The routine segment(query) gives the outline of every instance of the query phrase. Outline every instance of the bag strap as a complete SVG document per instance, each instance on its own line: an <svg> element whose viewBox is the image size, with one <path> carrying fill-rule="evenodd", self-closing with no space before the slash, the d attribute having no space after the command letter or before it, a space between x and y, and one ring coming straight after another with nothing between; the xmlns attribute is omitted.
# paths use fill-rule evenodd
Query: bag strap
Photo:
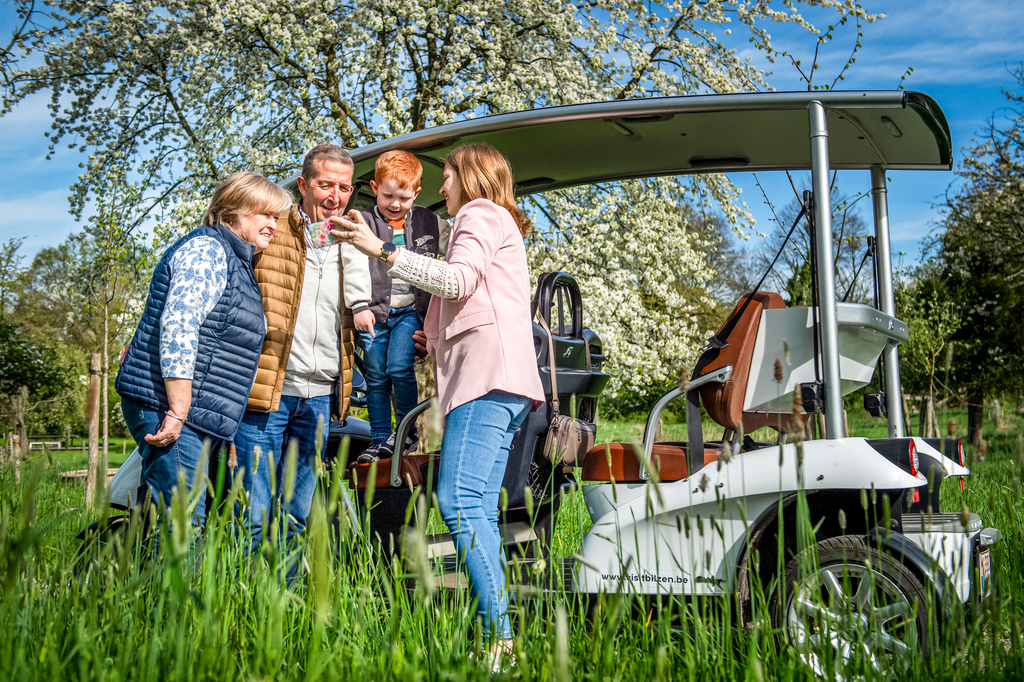
<svg viewBox="0 0 1024 682"><path fill-rule="evenodd" d="M559 400L557 386L557 373L555 363L555 355L552 335L543 315L537 315L538 321L544 330L547 336L549 352L549 370L552 393L553 415L559 414Z"/></svg>

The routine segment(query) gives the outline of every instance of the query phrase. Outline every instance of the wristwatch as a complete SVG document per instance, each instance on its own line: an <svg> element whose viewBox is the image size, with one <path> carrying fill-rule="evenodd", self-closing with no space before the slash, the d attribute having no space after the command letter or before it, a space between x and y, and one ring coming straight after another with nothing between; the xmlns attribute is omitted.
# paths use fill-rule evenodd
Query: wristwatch
<svg viewBox="0 0 1024 682"><path fill-rule="evenodd" d="M390 242L383 242L381 246L380 254L378 256L379 259L386 262L389 257L397 251L397 248L395 244Z"/></svg>

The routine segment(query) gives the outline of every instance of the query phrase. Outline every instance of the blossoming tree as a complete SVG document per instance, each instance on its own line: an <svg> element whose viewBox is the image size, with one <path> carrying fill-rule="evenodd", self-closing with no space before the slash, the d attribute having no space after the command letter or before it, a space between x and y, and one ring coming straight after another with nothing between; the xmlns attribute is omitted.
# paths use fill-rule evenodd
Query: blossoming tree
<svg viewBox="0 0 1024 682"><path fill-rule="evenodd" d="M853 0L715 0L341 0L331 3L302 0L50 0L44 7L33 0L14 0L24 24L0 57L5 112L36 93L49 93L53 125L49 145L66 144L81 151L83 171L70 196L72 211L81 216L88 199L129 183L145 196L133 220L158 219L165 237L188 229L217 182L242 167L282 180L297 171L304 151L326 139L352 147L404 132L484 114L594 100L766 89L766 76L733 46L744 45L776 57L768 28L784 21L818 33L800 13L811 8L839 18L873 19ZM690 229L693 212L722 212L740 230L751 221L728 182L717 178L698 184L653 181L566 192L538 199L551 218L530 246L534 267L572 269L583 279L591 324L606 338L615 377L613 388L637 389L673 378L707 330L698 328L697 313L706 304L699 283L710 276L699 230Z"/></svg>

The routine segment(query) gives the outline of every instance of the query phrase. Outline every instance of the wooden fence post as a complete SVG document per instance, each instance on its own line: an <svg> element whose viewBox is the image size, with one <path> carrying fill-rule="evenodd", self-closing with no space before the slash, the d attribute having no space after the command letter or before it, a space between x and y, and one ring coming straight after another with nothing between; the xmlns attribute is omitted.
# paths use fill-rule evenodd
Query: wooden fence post
<svg viewBox="0 0 1024 682"><path fill-rule="evenodd" d="M86 408L86 419L88 423L88 457L86 505L90 511L95 509L98 498L97 492L99 487L105 485L106 471L100 471L98 440L99 430L99 398L101 358L100 354L93 353L90 360L90 378Z"/></svg>
<svg viewBox="0 0 1024 682"><path fill-rule="evenodd" d="M20 482L20 471L21 447L20 434L16 432L11 435L12 453L12 458L14 473L14 481L16 484Z"/></svg>

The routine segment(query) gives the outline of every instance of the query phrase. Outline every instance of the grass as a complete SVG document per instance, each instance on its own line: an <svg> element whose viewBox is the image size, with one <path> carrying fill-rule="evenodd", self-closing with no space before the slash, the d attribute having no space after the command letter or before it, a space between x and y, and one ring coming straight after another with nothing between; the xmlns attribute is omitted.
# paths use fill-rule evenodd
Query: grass
<svg viewBox="0 0 1024 682"><path fill-rule="evenodd" d="M161 531L158 551L148 557L135 532L96 548L93 561L82 561L76 533L95 517L83 511L84 483L63 483L42 457L24 466L21 483L14 485L9 468L0 469L0 664L0 679L163 680L242 679L488 680L489 672L467 658L479 646L478 631L466 593L449 594L434 587L422 546L414 541L402 560L383 555L379 547L351 533L345 523L327 523L338 511L337 493L318 496L307 535L291 550L270 542L255 556L243 552L229 503L209 523L203 538L185 533L187 512L180 499ZM558 588L543 599L521 599L514 609L519 665L513 679L662 680L801 680L813 677L764 617L741 628L727 603L664 599L658 603L628 595L608 595L590 604ZM949 680L1020 679L1024 672L1021 644L1024 547L1020 507L1024 449L1024 421L1012 415L1002 429L989 428L987 461L975 463L967 491L944 485L943 502L947 509L978 511L988 525L1001 528L1004 540L994 548L994 567L1000 579L992 607L967 625L965 637L954 646L938 646L928 662L916 656L907 671L885 677ZM578 492L564 503L552 553L563 556L574 553L590 524ZM600 440L638 440L643 436L626 423L606 423L601 426ZM301 553L305 579L288 581L286 567ZM867 420L851 416L854 434L871 427ZM681 425L666 424L666 439L681 438ZM229 501L241 492L230 484ZM878 679L868 670L862 679Z"/></svg>
<svg viewBox="0 0 1024 682"><path fill-rule="evenodd" d="M88 466L88 453L87 446L78 448L76 440L76 447L72 447L60 449L51 449L47 447L33 451L30 459L39 461L48 460L59 464L60 469L66 471L85 470ZM135 441L130 437L110 437L108 447L108 468L119 468L135 448ZM4 442L0 447L7 447ZM102 448L102 441L99 446Z"/></svg>

